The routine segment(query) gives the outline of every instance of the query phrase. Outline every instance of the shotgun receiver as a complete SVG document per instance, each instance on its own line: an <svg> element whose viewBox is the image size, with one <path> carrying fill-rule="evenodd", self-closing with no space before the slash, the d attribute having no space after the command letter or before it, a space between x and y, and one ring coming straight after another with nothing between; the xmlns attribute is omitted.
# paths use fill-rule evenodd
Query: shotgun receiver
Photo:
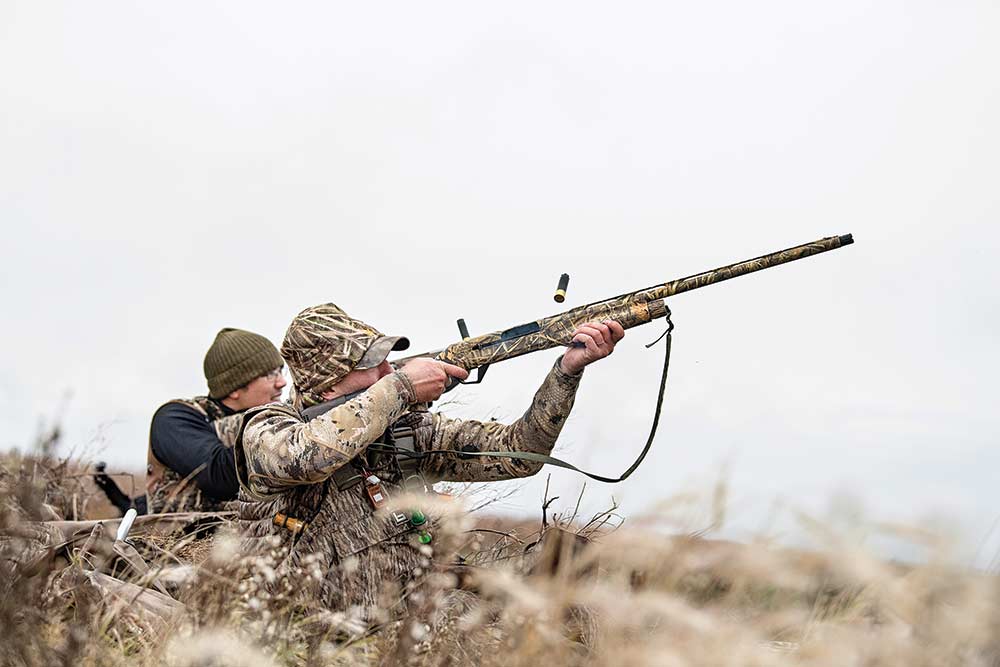
<svg viewBox="0 0 1000 667"><path fill-rule="evenodd" d="M397 367L416 357L430 357L459 366L467 370L479 369L479 376L474 383L481 381L487 367L491 364L533 352L570 345L573 332L581 325L591 321L615 320L627 329L667 316L670 312L664 298L842 247L853 243L852 234L822 239L650 287L574 308L562 313L484 335L469 337L463 319L458 322L464 339L439 350L410 356L392 362Z"/></svg>

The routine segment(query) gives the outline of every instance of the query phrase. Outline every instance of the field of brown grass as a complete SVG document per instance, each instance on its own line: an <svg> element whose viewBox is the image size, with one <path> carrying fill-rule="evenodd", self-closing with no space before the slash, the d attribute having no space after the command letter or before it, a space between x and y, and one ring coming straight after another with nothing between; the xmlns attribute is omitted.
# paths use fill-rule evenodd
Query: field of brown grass
<svg viewBox="0 0 1000 667"><path fill-rule="evenodd" d="M705 535L666 535L658 525L636 517L615 530L609 516L570 517L550 508L545 520L516 522L469 511L460 498L435 508L450 519L444 532L436 537L429 572L400 615L386 614L378 628L366 627L344 610L328 610L294 595L303 578L323 575L308 569L275 581L280 552L243 555L225 520L218 524L211 540L153 525L137 525L130 546L112 541L116 521L69 530L45 519L116 516L80 468L44 453L27 457L8 455L0 469L0 556L0 619L5 635L0 647L0 665L170 665L174 666L419 664L424 665L1000 665L1000 588L996 577L949 563L946 546L924 532L909 533L931 554L924 563L906 566L884 562L817 523L809 527L826 546L810 552L787 549L763 539L744 544L710 539Z"/></svg>

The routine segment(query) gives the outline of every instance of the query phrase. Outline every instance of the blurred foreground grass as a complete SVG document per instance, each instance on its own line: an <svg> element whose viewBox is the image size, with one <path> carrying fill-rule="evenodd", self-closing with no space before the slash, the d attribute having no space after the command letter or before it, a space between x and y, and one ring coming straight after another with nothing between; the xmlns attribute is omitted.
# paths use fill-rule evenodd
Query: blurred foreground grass
<svg viewBox="0 0 1000 667"><path fill-rule="evenodd" d="M809 552L784 548L762 539L746 544L709 539L704 535L664 535L637 517L612 530L613 511L591 518L550 515L545 525L509 522L468 512L460 499L435 508L449 517L448 529L435 535L433 559L423 584L411 593L403 616L386 615L376 632L342 610L328 610L297 598L296 591L307 577L322 577L318 560L283 579L276 574L281 552L243 554L225 521L209 541L189 535L136 533L136 543L151 568L146 574L126 565L120 553L109 551L106 529L100 528L52 554L37 547L52 540L40 520L115 514L95 500L94 488L78 466L53 457L51 442L29 456L7 455L0 470L0 594L0 665L170 665L174 666L419 664L424 665L521 665L554 664L665 665L1000 665L1000 588L997 577L949 563L947 544L921 530L905 533L928 548L929 559L917 565L887 564L815 521L809 528L824 539L826 548ZM725 494L709 488L704 501L721 519Z"/></svg>

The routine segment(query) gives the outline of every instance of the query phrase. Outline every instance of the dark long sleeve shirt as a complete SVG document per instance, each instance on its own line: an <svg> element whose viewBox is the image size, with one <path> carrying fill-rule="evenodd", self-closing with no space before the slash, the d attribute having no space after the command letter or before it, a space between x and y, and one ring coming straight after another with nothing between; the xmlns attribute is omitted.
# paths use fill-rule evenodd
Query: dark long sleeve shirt
<svg viewBox="0 0 1000 667"><path fill-rule="evenodd" d="M238 489L233 450L223 445L210 421L204 416L188 406L178 403L168 403L157 411L151 423L150 440L153 453L159 461L182 476L187 477L197 470L191 479L204 494L217 500L230 500L236 497ZM233 410L219 403L226 415L236 414Z"/></svg>

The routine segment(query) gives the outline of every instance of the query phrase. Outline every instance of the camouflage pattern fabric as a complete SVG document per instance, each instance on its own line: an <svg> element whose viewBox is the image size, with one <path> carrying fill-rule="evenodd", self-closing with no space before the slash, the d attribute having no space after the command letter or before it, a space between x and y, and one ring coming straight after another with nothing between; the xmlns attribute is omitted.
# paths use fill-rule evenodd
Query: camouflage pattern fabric
<svg viewBox="0 0 1000 667"><path fill-rule="evenodd" d="M246 551L270 549L277 540L279 552L286 554L280 567L287 573L305 572L307 563L317 558L322 578L300 577L298 595L321 603L334 610L392 608L400 592L427 564L408 522L399 523L373 510L362 483L340 491L330 476L346 465L356 465L362 461L380 477L388 496L403 492L403 474L392 456L365 452L370 444L391 437L385 432L391 425L412 427L415 451L525 451L549 454L571 409L581 376L568 376L556 363L535 395L530 408L512 424L453 419L413 408L414 394L405 374L398 372L382 378L361 395L306 423L296 409L272 404L249 411L242 439L235 450L240 486L238 517ZM429 484L438 481L472 482L501 480L534 475L542 464L501 458L439 455L422 458L418 471ZM278 512L308 522L308 528L297 535L273 524Z"/></svg>
<svg viewBox="0 0 1000 667"><path fill-rule="evenodd" d="M177 512L221 511L227 507L231 501L219 501L205 496L193 481L187 479L166 466L154 456L150 442L147 453L147 470L146 481L147 503L149 513ZM180 399L167 402L182 404L202 414L210 422L222 444L226 447L233 447L242 426L243 414L226 415L218 405L207 397L202 396L188 400Z"/></svg>
<svg viewBox="0 0 1000 667"><path fill-rule="evenodd" d="M327 303L305 309L294 318L286 333L281 349L281 355L286 361L293 379L294 389L292 403L299 409L322 403L321 393L341 380L354 369L370 368L379 364L391 350L403 350L408 348L410 342L404 337L387 337L370 325L350 317L335 304Z"/></svg>

